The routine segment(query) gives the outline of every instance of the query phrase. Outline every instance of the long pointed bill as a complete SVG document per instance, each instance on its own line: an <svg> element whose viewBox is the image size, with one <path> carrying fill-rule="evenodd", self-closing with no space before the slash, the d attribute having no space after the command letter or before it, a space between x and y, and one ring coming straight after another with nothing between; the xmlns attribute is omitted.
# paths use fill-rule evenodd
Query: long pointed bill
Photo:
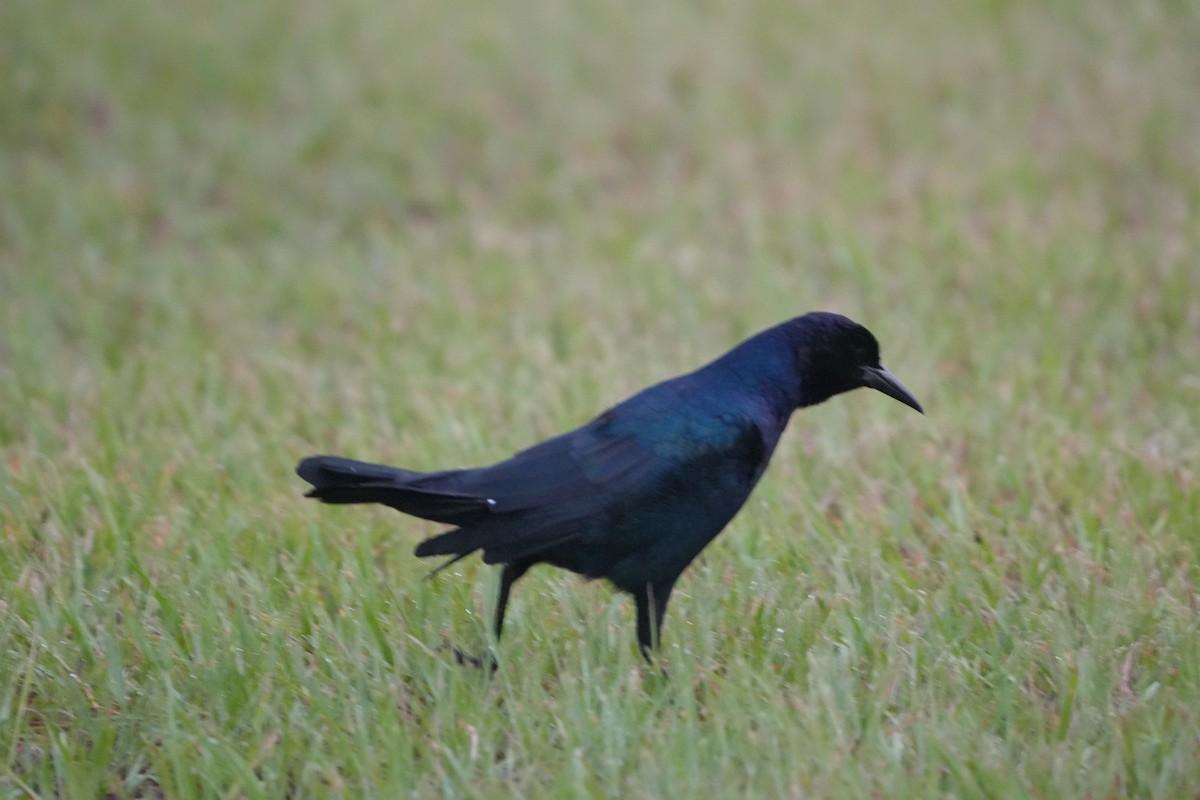
<svg viewBox="0 0 1200 800"><path fill-rule="evenodd" d="M863 385L875 389L923 414L923 409L920 403L901 381L886 369L881 367L863 367Z"/></svg>

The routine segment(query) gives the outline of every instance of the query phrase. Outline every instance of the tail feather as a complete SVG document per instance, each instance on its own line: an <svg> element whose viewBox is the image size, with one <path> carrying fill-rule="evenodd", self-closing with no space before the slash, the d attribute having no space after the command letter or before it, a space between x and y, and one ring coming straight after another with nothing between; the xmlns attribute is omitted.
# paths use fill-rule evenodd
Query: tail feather
<svg viewBox="0 0 1200 800"><path fill-rule="evenodd" d="M415 555L422 557L444 555L459 558L482 549L484 562L490 564L517 561L576 537L585 529L582 521L561 515L500 515L442 533L420 542L415 549ZM453 560L439 567L438 571L451 564Z"/></svg>
<svg viewBox="0 0 1200 800"><path fill-rule="evenodd" d="M477 528L460 528L445 532L420 542L416 547L414 552L417 557L425 557L442 555L465 556L484 546L488 537Z"/></svg>
<svg viewBox="0 0 1200 800"><path fill-rule="evenodd" d="M577 536L583 528L581 517L589 505L552 512L531 513L531 508L515 512L502 510L507 498L496 499L457 490L478 483L478 472L469 470L423 473L332 456L312 456L301 461L295 472L314 486L307 496L331 504L380 503L416 517L458 526L420 542L414 551L418 557L449 556L450 560L438 567L435 573L478 550L483 550L485 563L506 563L524 558Z"/></svg>
<svg viewBox="0 0 1200 800"><path fill-rule="evenodd" d="M297 474L314 486L306 496L331 504L380 503L417 517L450 524L464 524L483 519L491 513L493 505L487 498L422 485L436 482L452 473L423 473L333 456L312 456L301 461L296 470Z"/></svg>
<svg viewBox="0 0 1200 800"><path fill-rule="evenodd" d="M315 491L328 487L362 484L372 482L382 482L395 483L420 477L421 473L414 472L384 465L368 463L335 456L320 455L306 458L299 463L296 469L298 476L312 484Z"/></svg>

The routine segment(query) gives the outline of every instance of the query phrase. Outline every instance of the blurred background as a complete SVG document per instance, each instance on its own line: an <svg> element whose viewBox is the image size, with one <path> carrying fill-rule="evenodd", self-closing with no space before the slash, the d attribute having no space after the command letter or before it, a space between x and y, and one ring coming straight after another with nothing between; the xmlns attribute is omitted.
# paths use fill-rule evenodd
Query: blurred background
<svg viewBox="0 0 1200 800"><path fill-rule="evenodd" d="M574 9L549 3L219 3L192 12L121 1L79 8L48 2L10 2L4 13L4 265L14 298L34 284L70 303L104 286L112 318L90 337L110 352L135 350L176 315L201 315L231 338L263 335L265 319L319 340L353 325L394 344L406 333L445 341L459 324L478 330L486 354L554 332L560 357L582 346L593 358L655 336L695 359L760 326L810 308L837 308L874 326L892 354L943 380L974 369L971 352L1007 347L1015 372L1042 357L1072 361L1097 382L1109 361L1126 361L1144 381L1171 349L1171 330L1196 332L1193 299L1198 104L1192 102L1196 13L1188 3L1080 4L917 3L902 11L874 3L591 4ZM321 312L322 330L295 315ZM680 330L710 341L679 345Z"/></svg>
<svg viewBox="0 0 1200 800"><path fill-rule="evenodd" d="M337 694L358 681L385 694L418 669L418 697L453 695L447 715L472 704L462 676L414 643L481 635L492 576L465 563L457 581L425 582L409 548L430 527L372 511L324 512L299 502L294 461L316 451L429 469L487 463L581 422L645 384L694 368L754 331L812 309L841 311L874 330L886 363L925 403L927 419L863 392L799 415L749 508L681 583L672 669L730 671L725 697L705 713L788 708L799 728L778 721L779 752L753 773L737 750L655 729L581 781L566 762L518 781L503 757L461 774L416 752L399 759L395 781L416 769L420 787L627 792L629 773L647 795L727 785L803 794L1030 792L1182 796L1194 766L1200 660L1195 643L1200 397L1200 4L1185 2L732 1L609 3L265 0L192 4L7 0L0 9L0 637L19 677L0 711L12 787L64 787L64 764L107 761L97 788L174 784L173 794L335 786L334 773L380 788L389 778L332 746L339 767L295 771L314 750L255 750L303 696L312 733L359 701ZM628 609L609 595L548 572L514 609L514 638L546 661L516 664L520 672L578 675L621 651L610 690L626 692ZM342 676L300 668L266 689L269 672L320 638L366 671ZM495 710L472 729L423 717L416 730L466 752L511 722ZM566 721L559 744L509 729L509 758L588 747L587 730ZM822 680L860 698L860 728L825 724ZM217 695L262 711L249 723L234 709L170 718L163 697L199 704ZM890 670L932 693L907 700L861 676ZM262 652L239 663L223 642L243 627ZM188 752L240 767L187 779ZM513 678L511 702L544 693L531 675ZM608 696L593 686L577 719L599 718ZM363 742L413 733L363 724ZM343 626L374 624L361 653ZM853 777L837 769L850 752L866 766ZM1113 720L1143 697L1145 718ZM988 747L973 737L985 720L996 729ZM638 749L680 755L657 766ZM195 740L171 738L195 716Z"/></svg>

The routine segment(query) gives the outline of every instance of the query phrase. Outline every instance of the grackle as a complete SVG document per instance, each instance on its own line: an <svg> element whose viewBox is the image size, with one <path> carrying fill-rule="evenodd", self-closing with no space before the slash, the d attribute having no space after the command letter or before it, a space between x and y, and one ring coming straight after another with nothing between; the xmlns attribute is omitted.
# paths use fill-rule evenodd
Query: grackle
<svg viewBox="0 0 1200 800"><path fill-rule="evenodd" d="M331 504L380 503L411 515L456 527L419 543L416 556L450 556L440 569L479 550L486 564L503 564L494 620L495 637L499 640L512 585L537 563L549 563L592 579L603 578L635 598L637 643L648 661L657 648L667 605L674 585L685 568L737 513L762 475L793 411L859 387L873 388L923 413L920 403L898 379L881 366L877 341L865 327L837 314L816 311L758 333L700 369L647 388L576 429L536 445L492 466L424 473L330 456L312 456L300 462L296 473L314 487L307 495Z"/></svg>

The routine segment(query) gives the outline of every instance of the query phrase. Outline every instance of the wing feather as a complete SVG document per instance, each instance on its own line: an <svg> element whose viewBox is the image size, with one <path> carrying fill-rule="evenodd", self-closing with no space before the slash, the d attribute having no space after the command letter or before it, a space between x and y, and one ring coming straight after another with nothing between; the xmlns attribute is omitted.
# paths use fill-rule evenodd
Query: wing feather
<svg viewBox="0 0 1200 800"><path fill-rule="evenodd" d="M427 540L417 547L417 556L461 554L483 549L486 563L507 563L562 544L580 536L618 506L637 503L640 496L657 492L666 482L688 473L689 465L715 458L754 459L748 470L760 473L763 444L759 429L751 420L723 415L697 421L697 430L666 430L622 420L610 411L580 429L541 443L489 468L445 473L443 479L428 482L431 490L494 500L493 515ZM746 441L756 443L754 452L746 452ZM670 447L659 446L666 440Z"/></svg>

